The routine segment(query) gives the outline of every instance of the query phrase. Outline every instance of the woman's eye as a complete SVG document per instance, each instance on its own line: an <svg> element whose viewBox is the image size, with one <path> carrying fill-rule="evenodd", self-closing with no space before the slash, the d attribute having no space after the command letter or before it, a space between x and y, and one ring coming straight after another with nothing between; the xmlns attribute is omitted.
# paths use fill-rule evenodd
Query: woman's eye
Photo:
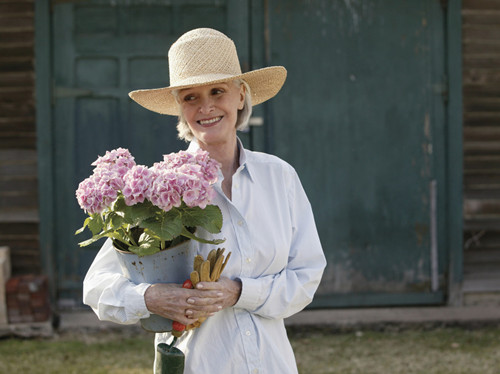
<svg viewBox="0 0 500 374"><path fill-rule="evenodd" d="M220 88L216 88L212 89L212 94L215 95L219 94L224 93L224 90Z"/></svg>
<svg viewBox="0 0 500 374"><path fill-rule="evenodd" d="M183 101L187 101L185 102L191 101L195 99L195 96L193 95L186 95L183 99Z"/></svg>

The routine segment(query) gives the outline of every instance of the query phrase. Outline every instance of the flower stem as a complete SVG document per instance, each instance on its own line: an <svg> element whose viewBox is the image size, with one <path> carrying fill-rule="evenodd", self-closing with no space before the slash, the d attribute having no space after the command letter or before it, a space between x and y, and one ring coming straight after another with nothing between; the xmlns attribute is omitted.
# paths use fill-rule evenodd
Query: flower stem
<svg viewBox="0 0 500 374"><path fill-rule="evenodd" d="M130 232L129 227L126 229L122 229L123 232L128 239L131 244L135 246L138 246L137 242L135 241Z"/></svg>

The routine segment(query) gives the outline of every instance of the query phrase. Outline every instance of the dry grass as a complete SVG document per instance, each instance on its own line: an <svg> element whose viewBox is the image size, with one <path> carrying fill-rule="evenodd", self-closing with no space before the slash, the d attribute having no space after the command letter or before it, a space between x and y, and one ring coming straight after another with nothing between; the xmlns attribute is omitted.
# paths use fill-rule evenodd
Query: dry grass
<svg viewBox="0 0 500 374"><path fill-rule="evenodd" d="M455 328L448 328L429 330L415 330L380 332L369 331L340 333L299 330L291 331L289 335L293 345L301 374L315 374L332 373L353 374L357 373L370 374L386 373L393 374L401 373L444 374L487 374L500 372L500 328L490 327L470 330ZM83 373L102 374L152 374L153 346L152 335L139 331L120 331L80 332L58 336L51 339L6 339L0 340L0 373L61 374Z"/></svg>
<svg viewBox="0 0 500 374"><path fill-rule="evenodd" d="M411 330L396 332L377 332L369 331L338 334L332 333L328 334L316 332L291 334L291 340L296 353L300 374L322 374L331 373L354 374L396 374L401 373L438 374L479 374L500 373L500 328L489 328L470 330L447 328L427 331Z"/></svg>

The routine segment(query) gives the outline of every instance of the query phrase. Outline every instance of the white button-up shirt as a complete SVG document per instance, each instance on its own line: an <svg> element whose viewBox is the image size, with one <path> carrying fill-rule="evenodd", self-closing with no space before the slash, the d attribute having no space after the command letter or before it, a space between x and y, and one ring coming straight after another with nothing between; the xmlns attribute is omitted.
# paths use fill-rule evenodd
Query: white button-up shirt
<svg viewBox="0 0 500 374"><path fill-rule="evenodd" d="M300 311L310 303L319 284L326 262L317 232L310 204L294 169L287 163L272 155L244 150L240 142L240 166L233 176L232 185L232 201L225 196L221 188L222 174L215 187L217 195L213 203L220 207L224 218L222 232L214 237L227 239L222 246L233 253L222 275L242 282L241 296L234 307L225 309L208 318L201 327L184 334L175 345L186 354L185 374L206 373L230 374L251 373L285 374L298 373L293 352L285 331L284 319ZM97 255L84 281L84 302L92 307L100 319L125 324L131 324L151 315L145 306L144 293L149 284L133 284L123 276L114 250L109 240ZM198 253L206 257L214 246L192 241ZM170 333L156 334L156 344L170 340ZM195 151L199 145L192 141L188 151Z"/></svg>

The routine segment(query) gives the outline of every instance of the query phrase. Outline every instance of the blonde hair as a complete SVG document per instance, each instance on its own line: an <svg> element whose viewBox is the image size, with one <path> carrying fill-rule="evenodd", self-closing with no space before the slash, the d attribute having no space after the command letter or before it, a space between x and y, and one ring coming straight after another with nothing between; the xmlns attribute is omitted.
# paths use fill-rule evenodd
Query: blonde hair
<svg viewBox="0 0 500 374"><path fill-rule="evenodd" d="M251 93L249 85L243 79L237 79L232 81L237 87L244 85L245 89L245 94L244 105L242 109L238 111L237 119L236 124L236 130L242 131L248 128L248 123L252 113L252 108ZM184 140L187 142L191 141L195 137L191 130L183 115L181 105L179 101L179 90L174 90L170 93L176 98L179 110L178 122L177 126L178 134L179 139Z"/></svg>

